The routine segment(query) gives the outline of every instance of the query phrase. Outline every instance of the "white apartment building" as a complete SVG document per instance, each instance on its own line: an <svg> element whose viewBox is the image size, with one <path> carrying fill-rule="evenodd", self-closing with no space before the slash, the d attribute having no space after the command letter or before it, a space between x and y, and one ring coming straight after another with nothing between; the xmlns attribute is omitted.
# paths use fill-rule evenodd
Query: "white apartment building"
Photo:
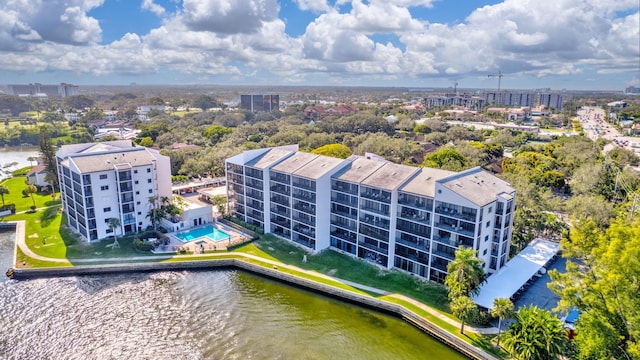
<svg viewBox="0 0 640 360"><path fill-rule="evenodd" d="M485 272L492 273L503 267L507 259L512 232L515 191L508 183L479 168L457 172L400 165L379 159L353 156L345 160L307 153L298 152L296 146L250 150L226 160L228 203L229 212L240 219L316 252L330 247L387 268L397 268L431 280L443 282L449 262L454 259L455 250L461 246L473 247L484 262Z"/></svg>
<svg viewBox="0 0 640 360"><path fill-rule="evenodd" d="M63 145L56 154L63 207L69 227L89 241L100 240L113 234L107 223L110 218L118 218L121 224L119 229L115 229L116 234L124 234L144 230L152 224L147 216L150 209L149 197L155 196L171 198L170 160L153 149L133 146L128 139L110 142Z"/></svg>

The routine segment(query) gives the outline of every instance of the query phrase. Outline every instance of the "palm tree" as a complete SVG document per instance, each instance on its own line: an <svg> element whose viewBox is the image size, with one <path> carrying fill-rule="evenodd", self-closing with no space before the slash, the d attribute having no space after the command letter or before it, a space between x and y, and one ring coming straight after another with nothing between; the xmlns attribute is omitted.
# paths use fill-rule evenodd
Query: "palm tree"
<svg viewBox="0 0 640 360"><path fill-rule="evenodd" d="M476 314L478 310L476 305L470 297L466 296L461 296L454 299L450 304L450 308L453 314L461 320L461 324L460 333L464 335L464 326L466 321L471 320L472 316Z"/></svg>
<svg viewBox="0 0 640 360"><path fill-rule="evenodd" d="M452 300L461 296L470 296L479 292L479 286L485 279L485 274L482 266L483 262L475 256L476 252L471 248L462 246L455 251L455 259L449 263L447 269L448 273L445 279L445 283L449 292L449 299Z"/></svg>
<svg viewBox="0 0 640 360"><path fill-rule="evenodd" d="M33 162L39 159L35 156L31 156L27 158L27 162L28 161L30 162L30 166L33 166Z"/></svg>
<svg viewBox="0 0 640 360"><path fill-rule="evenodd" d="M504 346L506 350L514 359L523 360L546 359L556 359L562 354L566 344L566 331L563 327L562 322L548 311L534 306L519 308L516 317L516 321L504 334Z"/></svg>
<svg viewBox="0 0 640 360"><path fill-rule="evenodd" d="M514 305L510 299L506 298L496 298L493 303L493 307L490 312L493 317L498 317L499 321L498 324L497 347L500 348L500 337L502 321L505 318L511 317L513 315Z"/></svg>
<svg viewBox="0 0 640 360"><path fill-rule="evenodd" d="M4 186L0 185L0 196L2 200L2 205L3 209L5 205L4 195L10 193L8 188Z"/></svg>
<svg viewBox="0 0 640 360"><path fill-rule="evenodd" d="M38 190L36 186L30 183L29 183L25 189L23 191L24 194L31 197L33 204L31 209L35 211L36 206L35 199L33 195L33 194L37 193Z"/></svg>
<svg viewBox="0 0 640 360"><path fill-rule="evenodd" d="M160 207L158 202L160 199L158 195L150 196L148 200L151 208L147 214L147 216L151 221L155 231L157 231L157 224L165 217L166 213L165 209L161 205Z"/></svg>
<svg viewBox="0 0 640 360"><path fill-rule="evenodd" d="M116 232L115 230L120 227L121 223L119 219L117 218L109 218L108 221L108 226L111 230L113 233L114 238L114 242L112 246L112 249L120 247L118 242L117 239Z"/></svg>

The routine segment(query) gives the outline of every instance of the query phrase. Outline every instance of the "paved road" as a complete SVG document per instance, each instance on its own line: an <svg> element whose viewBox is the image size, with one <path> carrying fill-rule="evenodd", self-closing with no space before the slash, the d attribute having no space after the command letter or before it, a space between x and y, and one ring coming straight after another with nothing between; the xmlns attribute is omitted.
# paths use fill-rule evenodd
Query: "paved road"
<svg viewBox="0 0 640 360"><path fill-rule="evenodd" d="M613 142L607 145L604 150L605 153L617 147L621 147L633 151L637 154L640 154L640 138L636 137L625 136L618 131L617 129L606 122L606 114L605 110L599 107L583 107L577 111L578 119L581 123L586 136L596 142L599 137Z"/></svg>

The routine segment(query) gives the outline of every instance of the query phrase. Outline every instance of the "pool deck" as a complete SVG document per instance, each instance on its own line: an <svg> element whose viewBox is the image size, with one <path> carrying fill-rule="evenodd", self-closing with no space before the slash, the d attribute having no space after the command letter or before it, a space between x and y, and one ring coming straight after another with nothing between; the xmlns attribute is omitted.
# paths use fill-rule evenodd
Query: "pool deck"
<svg viewBox="0 0 640 360"><path fill-rule="evenodd" d="M213 227L232 236L228 239L215 241L205 236L199 237L187 242L184 242L175 236L176 232L166 234L169 241L168 245L157 247L151 251L156 254L173 253L183 250L196 254L201 254L205 252L210 252L220 250L227 250L228 247L241 243L246 239L246 235L230 227L224 225L218 222L214 221L214 223L208 223L192 228L182 230L179 232L193 230L213 225Z"/></svg>

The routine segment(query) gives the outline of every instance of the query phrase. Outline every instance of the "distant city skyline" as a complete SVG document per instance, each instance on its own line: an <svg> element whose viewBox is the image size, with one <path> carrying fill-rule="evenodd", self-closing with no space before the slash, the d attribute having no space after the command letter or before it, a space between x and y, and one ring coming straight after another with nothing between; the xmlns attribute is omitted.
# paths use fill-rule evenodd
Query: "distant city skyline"
<svg viewBox="0 0 640 360"><path fill-rule="evenodd" d="M0 85L38 83L48 84L69 83L76 85L117 85L206 84L252 86L371 86L425 88L444 88L448 87L494 89L498 88L498 78L488 75L502 74L501 89L605 90L622 91L629 86L640 86L640 3L636 0L484 0L470 1L448 0L91 0L13 0L0 5Z"/></svg>

